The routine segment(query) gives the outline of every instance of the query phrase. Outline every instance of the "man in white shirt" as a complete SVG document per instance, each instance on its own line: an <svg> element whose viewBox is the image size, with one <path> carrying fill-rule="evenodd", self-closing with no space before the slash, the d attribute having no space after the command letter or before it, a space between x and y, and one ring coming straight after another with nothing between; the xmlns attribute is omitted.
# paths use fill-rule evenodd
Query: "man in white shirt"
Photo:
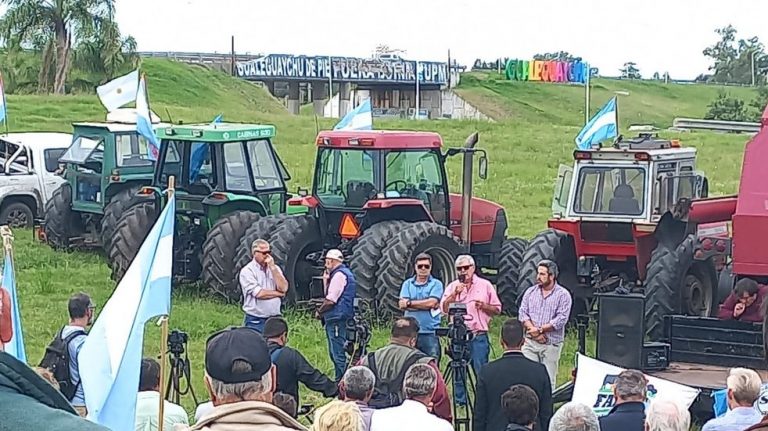
<svg viewBox="0 0 768 431"><path fill-rule="evenodd" d="M453 426L447 421L432 414L429 409L433 395L437 387L437 374L431 366L426 364L414 364L407 370L403 384L403 392L405 399L400 406L377 410L372 415L370 431L389 431L393 430L404 431L453 431Z"/></svg>
<svg viewBox="0 0 768 431"><path fill-rule="evenodd" d="M137 397L135 431L154 431L158 429L159 405L160 395L159 391L160 383L160 364L154 359L146 358L142 360L140 375L139 392ZM181 406L171 403L167 399L164 403L164 430L173 430L174 424L181 424L188 425L188 418L187 414Z"/></svg>
<svg viewBox="0 0 768 431"><path fill-rule="evenodd" d="M253 258L239 273L239 282L243 295L243 304L242 308L245 314L244 325L256 329L259 333L263 332L264 324L269 317L277 316L281 314L282 299L288 290L288 283L282 271L275 263L271 253L270 245L266 240L258 239L253 242L251 247Z"/></svg>

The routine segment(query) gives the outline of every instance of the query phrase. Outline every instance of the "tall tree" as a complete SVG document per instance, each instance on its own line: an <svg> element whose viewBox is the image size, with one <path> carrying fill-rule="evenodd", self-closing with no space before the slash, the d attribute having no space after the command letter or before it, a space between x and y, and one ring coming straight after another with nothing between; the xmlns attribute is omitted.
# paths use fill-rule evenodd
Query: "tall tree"
<svg viewBox="0 0 768 431"><path fill-rule="evenodd" d="M765 81L765 75L768 70L768 56L762 43L757 37L736 40L737 30L731 25L714 30L720 36L720 40L703 51L704 55L711 58L712 64L708 69L713 72L709 80L713 82L747 84L752 84L754 77L755 85Z"/></svg>
<svg viewBox="0 0 768 431"><path fill-rule="evenodd" d="M98 22L94 33L80 42L74 51L74 63L77 68L88 74L94 75L89 84L99 84L116 76L127 67L133 68L137 66L139 58L136 52L136 40L130 36L126 37L122 36L116 23L110 20L103 20Z"/></svg>
<svg viewBox="0 0 768 431"><path fill-rule="evenodd" d="M90 37L96 32L100 22L113 20L114 8L114 0L0 0L0 4L7 6L7 11L0 24L0 30L9 46L35 47L42 48L42 61L37 88L42 91L52 91L58 94L63 94L71 65L73 45L76 41Z"/></svg>

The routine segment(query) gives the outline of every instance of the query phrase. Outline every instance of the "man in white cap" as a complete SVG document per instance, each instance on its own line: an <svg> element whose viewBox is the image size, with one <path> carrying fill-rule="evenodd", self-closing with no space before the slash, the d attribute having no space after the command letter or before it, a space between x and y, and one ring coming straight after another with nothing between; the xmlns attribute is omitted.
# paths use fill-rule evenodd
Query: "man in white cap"
<svg viewBox="0 0 768 431"><path fill-rule="evenodd" d="M344 259L343 254L337 249L330 249L325 256L325 270L323 277L326 295L322 304L316 312L316 317L320 318L325 327L328 341L329 354L334 366L336 383L340 381L343 376L346 365L346 355L344 350L346 321L354 316L354 299L356 295L356 283L354 275L348 267L343 263Z"/></svg>

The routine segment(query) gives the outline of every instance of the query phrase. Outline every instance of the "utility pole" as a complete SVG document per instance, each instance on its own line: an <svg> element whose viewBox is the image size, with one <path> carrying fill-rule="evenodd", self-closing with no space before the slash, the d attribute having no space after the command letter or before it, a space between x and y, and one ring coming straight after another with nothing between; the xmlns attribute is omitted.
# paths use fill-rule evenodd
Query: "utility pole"
<svg viewBox="0 0 768 431"><path fill-rule="evenodd" d="M756 84L756 76L755 61L755 57L758 52L757 50L754 50L751 56L751 66L752 84L753 88Z"/></svg>

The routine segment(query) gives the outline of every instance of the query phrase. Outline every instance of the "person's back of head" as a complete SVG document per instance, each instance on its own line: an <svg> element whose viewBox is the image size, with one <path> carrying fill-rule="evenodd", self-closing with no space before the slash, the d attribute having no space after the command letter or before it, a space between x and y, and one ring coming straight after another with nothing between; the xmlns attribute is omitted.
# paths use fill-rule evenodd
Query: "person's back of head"
<svg viewBox="0 0 768 431"><path fill-rule="evenodd" d="M437 374L431 366L426 364L414 364L406 372L403 383L403 394L406 399L418 401L427 405L433 396L437 386Z"/></svg>
<svg viewBox="0 0 768 431"><path fill-rule="evenodd" d="M503 323L501 330L501 338L504 349L517 349L521 348L524 340L524 332L522 323L518 319L510 318Z"/></svg>
<svg viewBox="0 0 768 431"><path fill-rule="evenodd" d="M588 406L584 404L572 401L563 405L555 412L550 421L549 427L549 431L600 431L598 419L593 410Z"/></svg>
<svg viewBox="0 0 768 431"><path fill-rule="evenodd" d="M635 370L625 370L618 375L614 385L614 395L618 402L637 401L644 401L646 397L647 387L647 380L642 372Z"/></svg>
<svg viewBox="0 0 768 431"><path fill-rule="evenodd" d="M690 413L675 401L671 399L665 399L654 399L650 404L646 410L646 414L645 431L688 431L690 424Z"/></svg>
<svg viewBox="0 0 768 431"><path fill-rule="evenodd" d="M315 415L313 423L310 429L313 431L361 431L365 428L360 410L356 404L338 400L334 400L318 409Z"/></svg>
<svg viewBox="0 0 768 431"><path fill-rule="evenodd" d="M537 394L529 386L518 384L510 387L506 392L502 394L501 401L502 410L509 423L528 427L532 426L538 417L539 405L539 400Z"/></svg>
<svg viewBox="0 0 768 431"><path fill-rule="evenodd" d="M345 399L355 401L368 402L373 394L376 380L374 373L368 367L362 366L355 366L348 369L343 376L341 384L344 390Z"/></svg>
<svg viewBox="0 0 768 431"><path fill-rule="evenodd" d="M411 343L415 345L415 340L417 339L420 328L418 322L414 317L409 316L396 318L393 324L391 332L391 340L406 344Z"/></svg>
<svg viewBox="0 0 768 431"><path fill-rule="evenodd" d="M90 296L86 294L81 292L71 296L68 302L68 311L70 320L74 320L79 319L86 317L89 311L93 306Z"/></svg>
<svg viewBox="0 0 768 431"><path fill-rule="evenodd" d="M745 368L734 368L729 371L729 375L726 380L726 384L728 392L730 407L733 408L738 406L747 407L751 407L760 396L762 382L760 376L753 370Z"/></svg>
<svg viewBox="0 0 768 431"><path fill-rule="evenodd" d="M143 358L141 364L139 384L139 391L158 391L160 384L160 364L155 360L151 358Z"/></svg>

